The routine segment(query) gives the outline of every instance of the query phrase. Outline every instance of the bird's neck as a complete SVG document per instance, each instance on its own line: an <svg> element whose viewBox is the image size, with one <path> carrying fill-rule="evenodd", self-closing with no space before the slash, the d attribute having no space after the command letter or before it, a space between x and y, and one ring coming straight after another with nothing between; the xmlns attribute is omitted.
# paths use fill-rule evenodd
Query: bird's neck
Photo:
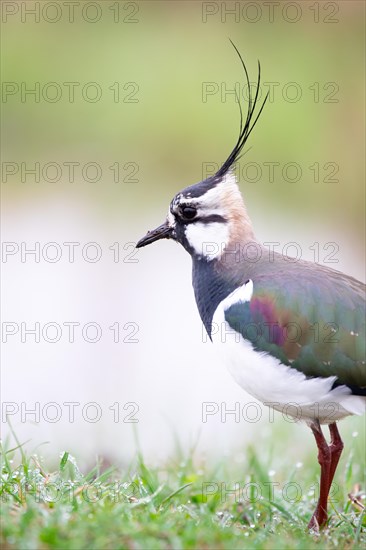
<svg viewBox="0 0 366 550"><path fill-rule="evenodd" d="M226 243L215 242L215 257L192 255L193 265L192 279L197 306L203 323L210 337L212 328L212 319L216 309L220 302L252 276L253 269L257 257L262 254L262 247L255 238L251 222L239 190L236 184L230 187L226 192L222 202L228 226L228 237ZM220 252L216 253L219 246Z"/></svg>
<svg viewBox="0 0 366 550"><path fill-rule="evenodd" d="M226 246L227 249L232 249L238 246L242 246L248 243L257 242L254 232L252 224L244 204L242 200L235 205L235 208L231 207L229 217L228 215L229 231L229 240Z"/></svg>
<svg viewBox="0 0 366 550"><path fill-rule="evenodd" d="M244 202L243 197L235 180L233 179L226 183L224 187L223 195L220 200L228 226L228 240L227 247L231 247L237 243L242 244L256 240L254 234L252 223L248 214L246 206Z"/></svg>
<svg viewBox="0 0 366 550"><path fill-rule="evenodd" d="M238 270L226 269L219 260L213 260L209 262L203 259L193 257L192 281L197 305L201 319L210 338L212 330L212 318L219 303L244 282L242 269Z"/></svg>

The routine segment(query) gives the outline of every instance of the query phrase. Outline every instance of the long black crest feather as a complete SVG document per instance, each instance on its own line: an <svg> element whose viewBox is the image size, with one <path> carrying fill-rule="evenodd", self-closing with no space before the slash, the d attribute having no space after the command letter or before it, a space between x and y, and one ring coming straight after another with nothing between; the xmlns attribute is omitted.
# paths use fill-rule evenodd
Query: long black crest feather
<svg viewBox="0 0 366 550"><path fill-rule="evenodd" d="M254 100L252 96L248 72L246 66L240 53L234 43L230 39L230 41L236 52L239 58L244 71L248 88L248 107L246 119L243 126L243 115L240 101L237 97L240 113L240 127L238 139L232 151L227 159L216 173L216 177L223 177L238 160L241 156L241 152L251 133L254 128L268 98L268 92L258 112L254 119L254 114L257 104L260 87L261 77L261 68L258 60L258 76L256 90Z"/></svg>

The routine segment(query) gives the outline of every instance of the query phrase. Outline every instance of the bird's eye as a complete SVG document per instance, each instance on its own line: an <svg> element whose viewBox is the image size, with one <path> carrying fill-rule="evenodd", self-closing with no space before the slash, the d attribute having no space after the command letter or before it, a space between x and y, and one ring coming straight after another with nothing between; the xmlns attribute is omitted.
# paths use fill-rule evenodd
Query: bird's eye
<svg viewBox="0 0 366 550"><path fill-rule="evenodd" d="M181 208L181 212L185 219L191 220L196 216L197 212L196 208L195 208L191 206L182 206Z"/></svg>

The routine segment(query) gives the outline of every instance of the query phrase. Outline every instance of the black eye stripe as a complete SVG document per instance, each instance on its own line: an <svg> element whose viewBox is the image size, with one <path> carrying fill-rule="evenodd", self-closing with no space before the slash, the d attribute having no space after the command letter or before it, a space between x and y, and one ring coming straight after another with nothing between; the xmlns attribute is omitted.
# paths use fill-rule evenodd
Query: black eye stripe
<svg viewBox="0 0 366 550"><path fill-rule="evenodd" d="M218 214L213 214L206 216L199 216L193 215L193 211L197 215L197 210L202 205L198 204L193 205L189 204L177 204L172 201L171 208L171 213L175 216L179 216L186 224L198 222L205 224L214 223L214 222L221 223L226 223L228 219ZM188 210L186 209L192 210L192 217L190 218L184 214L184 210Z"/></svg>
<svg viewBox="0 0 366 550"><path fill-rule="evenodd" d="M196 219L200 221L200 222L206 224L214 222L224 223L227 222L226 218L220 215L214 214L206 217L201 217Z"/></svg>
<svg viewBox="0 0 366 550"><path fill-rule="evenodd" d="M198 216L191 220L184 220L184 224L189 224L198 222L203 224L207 224L215 222L220 223L226 223L227 219L222 216L218 215L212 215L205 217L201 216L203 217Z"/></svg>

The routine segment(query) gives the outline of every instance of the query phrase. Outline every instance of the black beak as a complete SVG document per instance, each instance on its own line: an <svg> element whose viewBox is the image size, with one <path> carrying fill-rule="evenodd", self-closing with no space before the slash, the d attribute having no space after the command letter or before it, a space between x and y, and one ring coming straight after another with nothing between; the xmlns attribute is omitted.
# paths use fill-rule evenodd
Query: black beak
<svg viewBox="0 0 366 550"><path fill-rule="evenodd" d="M172 234L173 230L169 225L167 221L155 229L147 233L142 239L140 239L136 245L136 248L140 248L152 243L153 242L161 239L168 238L166 239L172 238Z"/></svg>

